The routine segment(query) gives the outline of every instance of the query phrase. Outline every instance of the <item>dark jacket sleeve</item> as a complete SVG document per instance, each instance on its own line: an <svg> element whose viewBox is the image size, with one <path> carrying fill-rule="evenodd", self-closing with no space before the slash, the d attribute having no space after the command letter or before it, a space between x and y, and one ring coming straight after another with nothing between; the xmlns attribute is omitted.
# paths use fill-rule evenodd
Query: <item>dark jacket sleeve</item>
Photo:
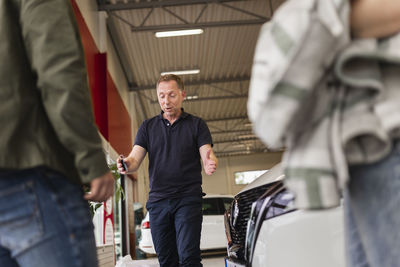
<svg viewBox="0 0 400 267"><path fill-rule="evenodd" d="M37 87L40 91L43 104L49 119L56 132L57 136L61 142L74 156L75 164L80 174L82 182L86 183L93 179L106 173L108 169L97 128L94 123L94 119L90 94L88 86L87 75L82 46L74 15L69 0L21 0L21 7L20 22L25 45L33 70L37 75Z"/></svg>

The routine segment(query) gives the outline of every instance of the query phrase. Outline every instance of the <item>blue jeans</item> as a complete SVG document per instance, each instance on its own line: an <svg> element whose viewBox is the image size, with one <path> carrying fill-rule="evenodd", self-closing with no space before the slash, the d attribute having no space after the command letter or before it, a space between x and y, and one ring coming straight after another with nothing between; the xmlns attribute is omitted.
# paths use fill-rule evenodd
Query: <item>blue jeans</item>
<svg viewBox="0 0 400 267"><path fill-rule="evenodd" d="M350 168L350 179L348 187L345 191L346 244L347 264L350 267L393 267L400 266L400 153L400 142L396 140L392 151L388 156L380 161L373 164L354 166Z"/></svg>
<svg viewBox="0 0 400 267"><path fill-rule="evenodd" d="M158 258L160 267L201 267L200 242L202 219L202 196L190 196L176 199L168 199L155 202L148 202L146 206L150 217L150 227L153 241Z"/></svg>
<svg viewBox="0 0 400 267"><path fill-rule="evenodd" d="M44 168L36 168L27 170L5 173L0 171L0 267L7 267L79 267L88 267L97 266L96 246L93 231L93 226L87 202L83 198L83 193L79 185L71 184L61 175Z"/></svg>

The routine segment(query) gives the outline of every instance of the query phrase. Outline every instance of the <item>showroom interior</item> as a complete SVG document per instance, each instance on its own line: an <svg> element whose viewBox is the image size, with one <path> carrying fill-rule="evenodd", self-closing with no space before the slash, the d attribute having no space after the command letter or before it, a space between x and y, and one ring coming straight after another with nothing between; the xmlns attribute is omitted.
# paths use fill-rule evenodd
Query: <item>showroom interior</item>
<svg viewBox="0 0 400 267"><path fill-rule="evenodd" d="M203 175L203 191L209 195L235 195L246 186L235 180L235 173L268 170L281 161L282 151L269 149L255 135L247 115L247 101L254 51L261 26L268 21L284 0L99 0L71 0L78 24L84 48L96 122L102 137L109 164L113 166L118 155L128 155L132 147L137 129L142 121L157 115L160 110L154 85L162 72L190 71L182 76L187 94L183 106L186 111L204 119L211 131L215 153L219 160L218 170L211 176ZM120 180L124 193L122 197L118 196L106 203L96 211L95 220L100 266L104 267L113 266L120 257L129 254L135 259L141 258L137 249L137 230L140 225L135 211L140 210L143 214L148 192L148 163L146 158L138 171ZM155 33L168 31L198 29L196 35L160 37Z"/></svg>

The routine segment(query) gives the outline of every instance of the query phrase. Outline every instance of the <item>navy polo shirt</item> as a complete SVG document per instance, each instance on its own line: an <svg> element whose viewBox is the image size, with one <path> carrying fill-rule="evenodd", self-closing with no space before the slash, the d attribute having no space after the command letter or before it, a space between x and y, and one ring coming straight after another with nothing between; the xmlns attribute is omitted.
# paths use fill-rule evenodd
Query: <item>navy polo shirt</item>
<svg viewBox="0 0 400 267"><path fill-rule="evenodd" d="M171 198L175 198L190 195L201 195L202 191L201 185L202 183L200 155L199 148L206 144L212 145L212 140L210 132L205 122L200 118L187 113L182 108L182 115L171 126L170 122L162 117L163 112L159 115L144 121L141 125L137 133L135 144L140 146L147 150L149 159L149 183L150 189L148 202L154 202L162 199Z"/></svg>

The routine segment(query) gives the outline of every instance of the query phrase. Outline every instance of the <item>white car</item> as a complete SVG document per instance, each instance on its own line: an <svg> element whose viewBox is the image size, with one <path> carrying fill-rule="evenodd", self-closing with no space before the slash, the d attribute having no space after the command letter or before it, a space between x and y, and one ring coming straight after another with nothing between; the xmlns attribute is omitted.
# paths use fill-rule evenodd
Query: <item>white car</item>
<svg viewBox="0 0 400 267"><path fill-rule="evenodd" d="M325 210L295 210L293 206L294 195L285 188L282 181L284 177L281 166L277 165L240 191L235 197L231 207L225 214L225 224L228 243L227 250L226 267L286 267L290 266L305 267L345 267L343 210L342 206Z"/></svg>
<svg viewBox="0 0 400 267"><path fill-rule="evenodd" d="M203 197L202 211L203 209L203 217L200 247L201 251L225 250L227 242L224 226L224 213L230 206L234 196L226 195L207 195ZM149 219L149 214L147 213L141 224L141 239L139 242L139 249L148 254L156 254L152 240Z"/></svg>

